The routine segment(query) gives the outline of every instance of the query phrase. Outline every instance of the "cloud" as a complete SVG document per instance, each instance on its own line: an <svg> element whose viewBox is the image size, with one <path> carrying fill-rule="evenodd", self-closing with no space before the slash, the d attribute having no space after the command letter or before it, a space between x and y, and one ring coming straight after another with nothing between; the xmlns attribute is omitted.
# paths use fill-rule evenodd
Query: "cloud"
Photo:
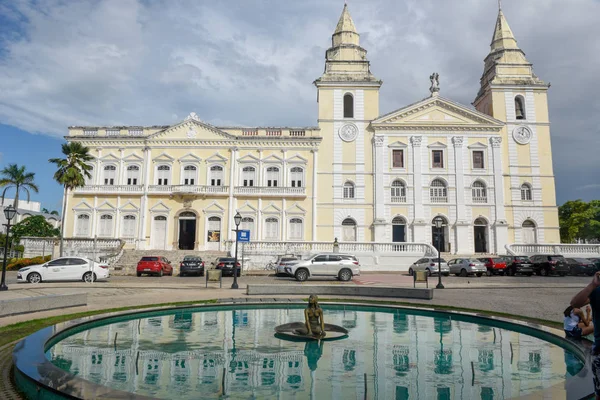
<svg viewBox="0 0 600 400"><path fill-rule="evenodd" d="M207 122L247 125L317 125L316 91L311 82L323 72L324 54L343 5L338 0L289 2L274 0L223 1L219 2L120 0L49 0L43 1L17 0L0 4L0 122L32 132L62 137L68 125L146 125L174 123L193 110ZM412 103L428 95L429 74L435 70L441 74L442 95L469 105L477 93L496 18L494 3L477 0L373 0L352 2L349 7L376 76L384 80L380 100L381 114ZM594 179L598 164L595 152L600 145L600 126L592 117L600 113L600 102L590 88L596 84L596 66L600 64L598 47L600 4L597 0L571 0L567 8L561 0L530 0L526 2L504 2L505 13L516 36L538 76L552 84L549 99L558 199L566 200L570 192ZM600 197L600 191L592 187L585 195Z"/></svg>
<svg viewBox="0 0 600 400"><path fill-rule="evenodd" d="M588 184L577 188L577 190L585 190L600 189L600 184Z"/></svg>

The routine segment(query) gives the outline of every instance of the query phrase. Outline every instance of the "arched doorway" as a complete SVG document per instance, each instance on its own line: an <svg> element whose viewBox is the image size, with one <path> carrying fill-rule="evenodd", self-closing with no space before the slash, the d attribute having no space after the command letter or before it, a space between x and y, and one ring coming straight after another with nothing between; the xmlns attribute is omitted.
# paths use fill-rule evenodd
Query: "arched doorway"
<svg viewBox="0 0 600 400"><path fill-rule="evenodd" d="M196 222L197 218L195 213L187 211L181 213L178 218L179 224L179 233L178 248L181 250L194 250L195 246L196 238Z"/></svg>
<svg viewBox="0 0 600 400"><path fill-rule="evenodd" d="M353 219L349 218L346 218L342 223L342 241L347 242L356 242L357 240L356 223Z"/></svg>
<svg viewBox="0 0 600 400"><path fill-rule="evenodd" d="M432 241L435 248L442 252L446 252L451 250L447 247L448 235L447 231L448 227L448 222L446 218L442 216L437 216L434 218L441 218L443 222L441 228L436 228L435 224L432 219Z"/></svg>
<svg viewBox="0 0 600 400"><path fill-rule="evenodd" d="M157 250L166 250L167 225L167 216L157 216L153 218L152 237L152 249Z"/></svg>
<svg viewBox="0 0 600 400"><path fill-rule="evenodd" d="M402 217L395 217L392 221L392 242L406 242L406 220Z"/></svg>
<svg viewBox="0 0 600 400"><path fill-rule="evenodd" d="M218 251L220 250L221 232L221 218L217 216L213 216L208 218L207 231L207 235L206 250L213 250Z"/></svg>
<svg viewBox="0 0 600 400"><path fill-rule="evenodd" d="M488 242L488 227L487 221L483 218L477 218L474 222L474 245L475 253L489 253Z"/></svg>
<svg viewBox="0 0 600 400"><path fill-rule="evenodd" d="M536 244L537 242L536 228L536 224L532 221L531 220L527 220L523 222L522 227L522 238L523 244Z"/></svg>

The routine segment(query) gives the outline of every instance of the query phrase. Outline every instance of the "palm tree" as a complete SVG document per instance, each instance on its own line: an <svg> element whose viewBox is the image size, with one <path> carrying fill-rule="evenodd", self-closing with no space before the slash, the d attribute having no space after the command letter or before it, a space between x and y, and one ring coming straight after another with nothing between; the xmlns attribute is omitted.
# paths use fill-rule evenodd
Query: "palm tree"
<svg viewBox="0 0 600 400"><path fill-rule="evenodd" d="M0 181L0 188L4 188L1 197L1 204L4 204L5 195L8 190L12 188L16 190L13 207L18 210L19 200L21 191L26 193L28 203L30 200L30 190L36 193L39 191L38 187L34 182L35 173L25 171L25 166L20 167L16 164L8 164L0 173L1 176Z"/></svg>
<svg viewBox="0 0 600 400"><path fill-rule="evenodd" d="M66 202L69 191L85 185L85 178L91 178L90 170L93 168L85 163L92 161L93 157L89 153L89 148L84 146L80 143L76 142L66 143L62 145L62 153L67 157L63 159L59 158L53 158L48 161L57 165L58 169L54 175L55 180L64 187L64 194L63 199L60 244L60 256L63 256L63 242L65 227Z"/></svg>

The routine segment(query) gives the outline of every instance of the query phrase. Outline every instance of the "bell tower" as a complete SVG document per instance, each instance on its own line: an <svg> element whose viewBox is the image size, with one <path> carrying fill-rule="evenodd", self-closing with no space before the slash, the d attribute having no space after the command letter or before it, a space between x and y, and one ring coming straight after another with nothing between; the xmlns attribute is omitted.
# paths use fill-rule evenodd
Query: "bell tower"
<svg viewBox="0 0 600 400"><path fill-rule="evenodd" d="M382 83L371 72L366 50L360 46L360 37L349 11L345 4L332 37L331 46L325 53L325 72L313 82L317 88L318 122L323 140L319 152L319 185L324 188L318 198L320 214L319 240L333 240L336 236L339 241L371 241L373 237L372 227L373 217L372 205L373 201L372 166L372 133L368 131L369 122L379 117L379 89Z"/></svg>
<svg viewBox="0 0 600 400"><path fill-rule="evenodd" d="M547 94L550 85L541 80L533 71L533 65L528 61L524 52L519 46L500 6L491 44L490 52L485 59L484 71L481 78L479 91L473 104L478 111L489 115L506 123L501 144L503 154L508 154L503 160L505 198L506 219L508 223L508 243L560 243L558 216L553 171Z"/></svg>

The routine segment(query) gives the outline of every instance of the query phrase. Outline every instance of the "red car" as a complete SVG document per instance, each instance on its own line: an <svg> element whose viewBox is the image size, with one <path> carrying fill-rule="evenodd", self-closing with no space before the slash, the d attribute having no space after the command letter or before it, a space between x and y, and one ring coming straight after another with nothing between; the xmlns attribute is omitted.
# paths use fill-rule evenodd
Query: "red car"
<svg viewBox="0 0 600 400"><path fill-rule="evenodd" d="M484 258L479 258L480 261L484 263L487 269L487 276L498 275L496 274L504 275L506 267L506 262L501 258L496 258L486 257Z"/></svg>
<svg viewBox="0 0 600 400"><path fill-rule="evenodd" d="M138 262L136 271L139 278L142 274L155 275L162 277L164 275L173 275L173 268L170 261L168 261L165 257L157 256L145 256Z"/></svg>

